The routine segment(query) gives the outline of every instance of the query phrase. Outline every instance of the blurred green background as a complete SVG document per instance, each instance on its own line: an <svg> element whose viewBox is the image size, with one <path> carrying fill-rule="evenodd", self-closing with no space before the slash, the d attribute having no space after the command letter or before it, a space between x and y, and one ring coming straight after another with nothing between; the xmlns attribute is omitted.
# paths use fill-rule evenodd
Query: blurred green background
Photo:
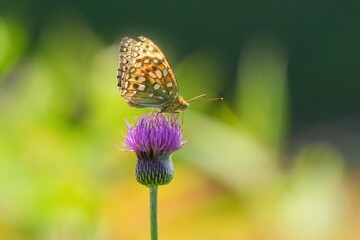
<svg viewBox="0 0 360 240"><path fill-rule="evenodd" d="M149 239L148 191L132 177L136 160L134 153L119 151L126 131L124 119L130 120L150 110L129 108L117 90L118 44L122 37L144 35L153 40L165 53L175 70L182 95L187 99L203 93L224 97L226 101L193 103L183 116L183 131L187 144L172 156L176 172L173 182L159 190L159 239L175 239L320 240L357 239L360 235L360 67L360 2L356 1L153 1L85 1L3 0L0 4L0 239L9 240L98 240Z"/></svg>

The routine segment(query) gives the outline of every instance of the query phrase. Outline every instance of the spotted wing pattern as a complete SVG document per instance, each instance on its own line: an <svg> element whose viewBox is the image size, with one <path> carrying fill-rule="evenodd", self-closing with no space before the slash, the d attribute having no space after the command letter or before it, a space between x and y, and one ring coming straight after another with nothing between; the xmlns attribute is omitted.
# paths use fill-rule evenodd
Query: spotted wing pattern
<svg viewBox="0 0 360 240"><path fill-rule="evenodd" d="M173 70L162 52L152 41L144 37L139 37L136 39L126 37L122 39L120 46L120 66L118 70L118 85L121 95L126 99L130 106L141 108L146 107L158 108L164 111L176 111L182 103L179 102L179 96L178 85Z"/></svg>

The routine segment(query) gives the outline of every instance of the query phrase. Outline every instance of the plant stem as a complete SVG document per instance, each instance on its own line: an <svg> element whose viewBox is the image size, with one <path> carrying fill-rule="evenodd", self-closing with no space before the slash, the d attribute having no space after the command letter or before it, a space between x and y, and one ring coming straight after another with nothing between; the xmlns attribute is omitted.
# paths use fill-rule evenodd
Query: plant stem
<svg viewBox="0 0 360 240"><path fill-rule="evenodd" d="M151 236L151 240L158 240L158 232L157 213L157 202L158 190L158 186L149 186L150 196L150 226Z"/></svg>

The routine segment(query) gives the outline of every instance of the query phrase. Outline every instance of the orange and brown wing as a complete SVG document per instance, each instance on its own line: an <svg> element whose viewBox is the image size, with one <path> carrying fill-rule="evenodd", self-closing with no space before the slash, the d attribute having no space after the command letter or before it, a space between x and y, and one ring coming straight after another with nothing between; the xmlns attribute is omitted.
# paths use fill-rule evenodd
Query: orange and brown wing
<svg viewBox="0 0 360 240"><path fill-rule="evenodd" d="M126 99L131 106L138 107L150 107L164 109L178 102L179 96L177 82L172 69L165 57L158 47L150 40L140 36L138 41L130 38L123 38L120 45L120 66L118 70L118 86L122 96Z"/></svg>

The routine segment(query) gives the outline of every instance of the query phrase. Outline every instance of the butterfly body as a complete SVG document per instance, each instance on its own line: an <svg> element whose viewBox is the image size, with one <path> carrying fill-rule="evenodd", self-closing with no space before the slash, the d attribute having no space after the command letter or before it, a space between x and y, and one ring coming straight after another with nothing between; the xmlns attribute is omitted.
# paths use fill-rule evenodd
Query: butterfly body
<svg viewBox="0 0 360 240"><path fill-rule="evenodd" d="M142 36L135 39L126 37L121 40L120 47L120 66L118 70L118 85L122 98L123 96L131 107L143 108L147 107L160 109L161 112L177 112L185 110L190 105L179 94L178 84L174 73L170 65L161 50L150 40Z"/></svg>

